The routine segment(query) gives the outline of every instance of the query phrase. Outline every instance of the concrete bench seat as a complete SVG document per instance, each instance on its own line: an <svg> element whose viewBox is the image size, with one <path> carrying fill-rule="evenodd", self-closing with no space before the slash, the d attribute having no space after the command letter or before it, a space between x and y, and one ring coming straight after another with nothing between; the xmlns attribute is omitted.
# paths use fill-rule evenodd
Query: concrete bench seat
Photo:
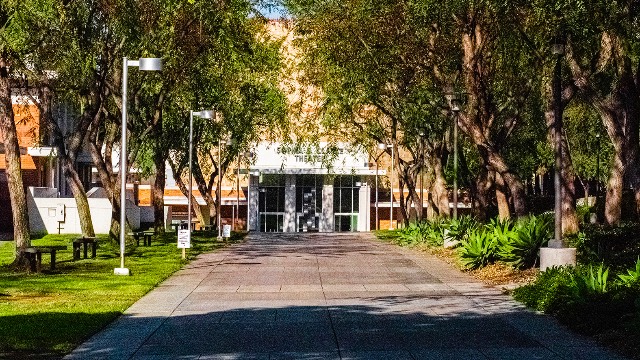
<svg viewBox="0 0 640 360"><path fill-rule="evenodd" d="M56 258L56 252L60 250L65 250L68 248L65 246L33 246L25 248L25 252L29 261L31 271L36 272L41 272L42 268L42 253L49 253L51 257L50 270L55 270Z"/></svg>
<svg viewBox="0 0 640 360"><path fill-rule="evenodd" d="M154 231L137 231L129 234L132 235L136 241L137 246L140 246L140 240L142 237L143 241L143 245L146 246L151 246L152 236L156 234L155 233Z"/></svg>
<svg viewBox="0 0 640 360"><path fill-rule="evenodd" d="M93 260L96 256L97 241L95 237L84 237L78 238L73 240L73 257L74 261L80 259L80 248L83 247L83 251L84 259L87 259L88 255L88 246L91 245L92 250L91 257Z"/></svg>

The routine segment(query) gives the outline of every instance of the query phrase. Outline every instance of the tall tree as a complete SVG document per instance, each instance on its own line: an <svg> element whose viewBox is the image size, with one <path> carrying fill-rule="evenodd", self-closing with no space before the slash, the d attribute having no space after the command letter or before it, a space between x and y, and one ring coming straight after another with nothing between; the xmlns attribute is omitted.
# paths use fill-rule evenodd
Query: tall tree
<svg viewBox="0 0 640 360"><path fill-rule="evenodd" d="M47 25L52 23L55 16L52 2L43 1L35 4L27 4L19 2L0 2L0 128L4 144L6 164L6 173L12 207L16 253L15 265L22 266L26 264L24 252L25 248L30 246L30 235L27 205L21 167L20 154L12 102L12 89L25 87L24 83L16 81L23 78L30 65L30 61L37 61L38 53L48 45L46 41L48 32ZM39 22L34 20L39 17Z"/></svg>

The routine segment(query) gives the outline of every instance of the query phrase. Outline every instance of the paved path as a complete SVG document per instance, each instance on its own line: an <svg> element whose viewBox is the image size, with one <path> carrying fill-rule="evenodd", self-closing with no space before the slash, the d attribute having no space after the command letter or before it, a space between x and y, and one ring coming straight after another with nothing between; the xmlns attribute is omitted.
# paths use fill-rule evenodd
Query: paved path
<svg viewBox="0 0 640 360"><path fill-rule="evenodd" d="M573 335L547 317L527 311L494 288L485 286L437 259L376 241L371 234L347 234L273 235L251 234L246 242L214 253L203 255L133 305L125 315L70 354L67 359L418 359L612 359L617 358L587 340Z"/></svg>

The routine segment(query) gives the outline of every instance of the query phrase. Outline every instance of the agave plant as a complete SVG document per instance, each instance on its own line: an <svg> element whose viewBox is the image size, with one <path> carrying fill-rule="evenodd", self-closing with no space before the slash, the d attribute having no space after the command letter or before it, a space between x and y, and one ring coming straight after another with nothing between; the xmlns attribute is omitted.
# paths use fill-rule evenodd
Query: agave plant
<svg viewBox="0 0 640 360"><path fill-rule="evenodd" d="M587 273L583 272L579 272L574 279L578 287L579 291L585 293L598 294L602 294L607 292L608 277L609 272L609 268L604 266L602 263L595 271L592 265L589 266L589 270Z"/></svg>
<svg viewBox="0 0 640 360"><path fill-rule="evenodd" d="M398 243L401 245L413 245L419 243L423 241L423 232L421 224L416 222L411 222L408 226L404 228L399 232Z"/></svg>
<svg viewBox="0 0 640 360"><path fill-rule="evenodd" d="M468 269L475 269L483 267L495 261L497 244L495 237L485 229L473 229L468 234L467 238L461 242L461 245L458 250L458 254L464 267Z"/></svg>
<svg viewBox="0 0 640 360"><path fill-rule="evenodd" d="M640 256L637 260L636 264L635 269L631 269L627 270L627 274L622 274L618 275L619 279L621 280L623 285L627 286L640 285Z"/></svg>
<svg viewBox="0 0 640 360"><path fill-rule="evenodd" d="M547 214L536 216L532 216L516 223L514 227L512 236L506 237L504 242L500 242L499 251L498 251L500 259L511 264L514 267L520 269L529 268L535 266L538 260L539 252L540 248L546 245L552 235L553 227L553 219Z"/></svg>
<svg viewBox="0 0 640 360"><path fill-rule="evenodd" d="M508 219L502 220L498 218L494 218L486 226L487 231L491 233L495 239L497 243L498 249L509 248L513 240L517 233L514 230L514 223Z"/></svg>
<svg viewBox="0 0 640 360"><path fill-rule="evenodd" d="M451 219L444 229L444 233L445 241L454 242L458 243L467 239L469 233L478 227L478 223L473 217L466 215L468 216L463 216L457 219Z"/></svg>

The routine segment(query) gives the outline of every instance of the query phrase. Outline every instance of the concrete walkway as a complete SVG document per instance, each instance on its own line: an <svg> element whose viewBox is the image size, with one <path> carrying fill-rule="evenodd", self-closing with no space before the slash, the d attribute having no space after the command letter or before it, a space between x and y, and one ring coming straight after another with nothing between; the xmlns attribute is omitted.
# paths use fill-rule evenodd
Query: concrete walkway
<svg viewBox="0 0 640 360"><path fill-rule="evenodd" d="M247 241L215 253L203 255L137 302L118 320L75 350L67 359L411 359L617 359L613 355L585 339L572 334L548 317L532 313L495 289L484 285L457 271L438 259L379 242L370 234L251 234Z"/></svg>

